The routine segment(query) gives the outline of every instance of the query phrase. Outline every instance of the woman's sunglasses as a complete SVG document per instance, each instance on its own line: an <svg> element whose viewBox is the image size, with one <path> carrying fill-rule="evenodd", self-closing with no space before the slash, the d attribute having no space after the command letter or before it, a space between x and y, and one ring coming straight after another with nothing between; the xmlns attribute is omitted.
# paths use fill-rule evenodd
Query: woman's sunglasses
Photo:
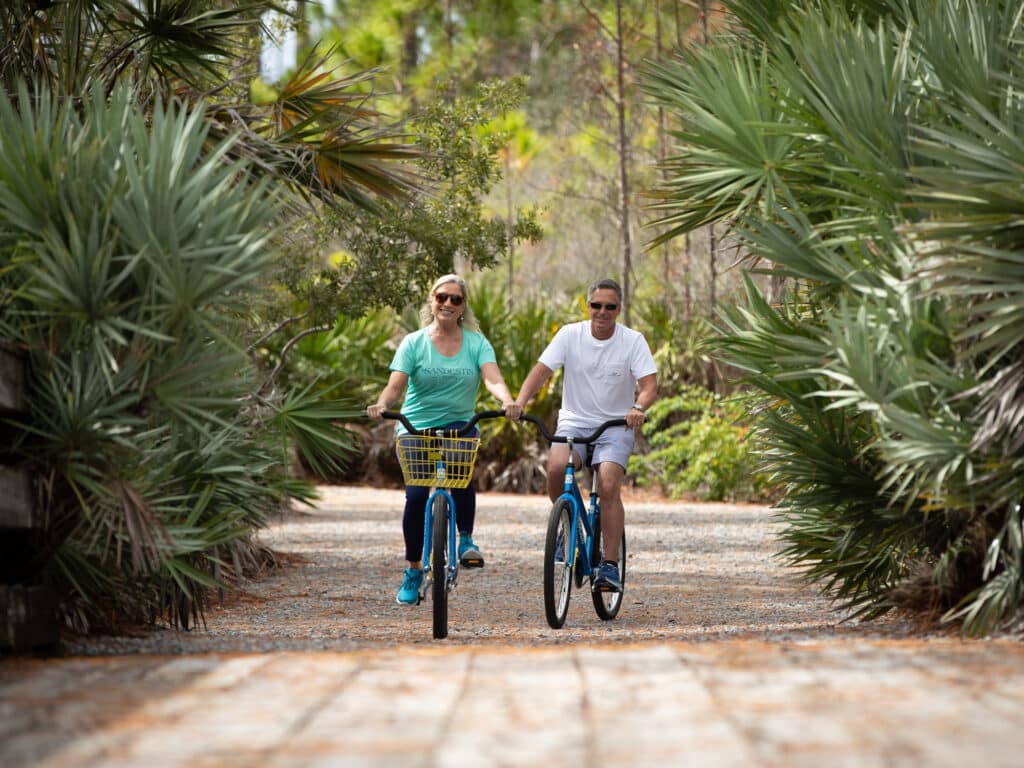
<svg viewBox="0 0 1024 768"><path fill-rule="evenodd" d="M463 302L463 296L455 294L450 294L442 292L439 292L434 295L435 301L439 304L444 304L447 300L454 306L460 306Z"/></svg>
<svg viewBox="0 0 1024 768"><path fill-rule="evenodd" d="M603 309L607 311L614 311L618 308L618 304L612 303L590 302L589 306L592 310L597 311Z"/></svg>

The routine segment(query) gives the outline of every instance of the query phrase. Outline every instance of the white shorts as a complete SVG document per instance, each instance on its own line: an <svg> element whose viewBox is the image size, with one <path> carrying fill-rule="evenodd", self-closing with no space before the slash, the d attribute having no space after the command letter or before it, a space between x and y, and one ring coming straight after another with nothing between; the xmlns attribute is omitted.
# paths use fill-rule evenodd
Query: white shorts
<svg viewBox="0 0 1024 768"><path fill-rule="evenodd" d="M596 465L606 461L616 463L624 469L628 468L628 459L633 450L635 434L633 430L622 426L615 426L605 430L593 445L593 454L592 464ZM559 423L555 434L559 436L588 436L593 433L596 428L565 427ZM585 457L586 446L574 444L573 449L582 463Z"/></svg>

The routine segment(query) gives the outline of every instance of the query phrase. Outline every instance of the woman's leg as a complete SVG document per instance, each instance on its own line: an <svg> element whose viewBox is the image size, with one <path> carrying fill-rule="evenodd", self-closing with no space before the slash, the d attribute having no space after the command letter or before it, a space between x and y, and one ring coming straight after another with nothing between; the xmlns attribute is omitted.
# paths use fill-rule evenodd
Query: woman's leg
<svg viewBox="0 0 1024 768"><path fill-rule="evenodd" d="M429 494L429 488L422 486L406 486L406 499L403 517L403 529L405 545L405 558L411 564L417 564L421 562L424 542L425 507Z"/></svg>
<svg viewBox="0 0 1024 768"><path fill-rule="evenodd" d="M476 494L472 481L468 487L461 489L449 489L456 507L456 518L457 526L459 534L472 534L475 520L476 504Z"/></svg>

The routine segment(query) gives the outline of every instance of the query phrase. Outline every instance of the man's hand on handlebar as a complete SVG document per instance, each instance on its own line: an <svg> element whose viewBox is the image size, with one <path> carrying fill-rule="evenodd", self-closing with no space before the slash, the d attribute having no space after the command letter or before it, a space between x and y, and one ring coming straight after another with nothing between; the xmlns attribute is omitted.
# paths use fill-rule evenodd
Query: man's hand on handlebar
<svg viewBox="0 0 1024 768"><path fill-rule="evenodd" d="M376 402L375 404L368 406L366 410L366 414L369 418L378 419L382 418L381 414L387 409L386 406Z"/></svg>
<svg viewBox="0 0 1024 768"><path fill-rule="evenodd" d="M627 429L633 429L638 431L645 421L645 412L636 408L632 408L625 414L626 426Z"/></svg>
<svg viewBox="0 0 1024 768"><path fill-rule="evenodd" d="M523 406L513 401L502 403L502 410L507 418L513 421L518 421L524 411Z"/></svg>

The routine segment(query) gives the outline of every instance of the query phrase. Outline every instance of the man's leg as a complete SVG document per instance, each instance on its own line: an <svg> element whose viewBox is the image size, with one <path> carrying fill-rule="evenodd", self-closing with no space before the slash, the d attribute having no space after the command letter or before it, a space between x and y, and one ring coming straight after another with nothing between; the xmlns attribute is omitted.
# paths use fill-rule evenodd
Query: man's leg
<svg viewBox="0 0 1024 768"><path fill-rule="evenodd" d="M625 469L617 463L610 461L604 461L598 467L598 487L601 510L601 525L604 548L604 559L613 562L618 560L620 543L624 527L624 509L621 498L621 489L625 474Z"/></svg>
<svg viewBox="0 0 1024 768"><path fill-rule="evenodd" d="M552 445L549 453L547 469L547 486L549 497L552 501L556 500L562 493L564 489L564 479L568 453L568 445L556 443Z"/></svg>

